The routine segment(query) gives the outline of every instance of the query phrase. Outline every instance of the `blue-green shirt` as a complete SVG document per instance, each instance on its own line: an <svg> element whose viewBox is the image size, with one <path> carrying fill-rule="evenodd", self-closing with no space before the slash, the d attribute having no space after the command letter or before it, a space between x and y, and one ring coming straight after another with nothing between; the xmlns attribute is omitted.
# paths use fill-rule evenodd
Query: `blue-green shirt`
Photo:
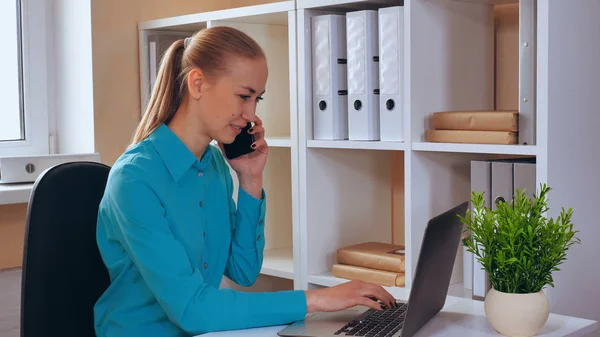
<svg viewBox="0 0 600 337"><path fill-rule="evenodd" d="M295 290L261 293L218 288L224 275L242 286L252 285L259 275L263 259L264 237L265 191L260 201L239 188L237 206L233 199L233 184L228 166L219 149L210 145L199 161L164 123L146 139L127 150L112 167L98 213L97 242L102 258L109 271L112 284L95 305L95 324L98 337L159 336L163 337L195 335L213 331L237 329L288 323L305 318L306 300L303 290Z"/></svg>

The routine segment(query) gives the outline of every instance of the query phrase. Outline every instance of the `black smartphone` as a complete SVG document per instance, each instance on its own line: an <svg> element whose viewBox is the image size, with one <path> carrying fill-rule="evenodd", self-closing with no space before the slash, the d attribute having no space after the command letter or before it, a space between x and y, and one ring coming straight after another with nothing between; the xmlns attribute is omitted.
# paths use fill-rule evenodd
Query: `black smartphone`
<svg viewBox="0 0 600 337"><path fill-rule="evenodd" d="M249 121L246 126L241 130L241 133L237 135L234 141L230 144L224 144L225 155L229 159L234 159L245 154L250 153L254 151L251 147L255 140L254 135L248 133L248 130L253 126Z"/></svg>

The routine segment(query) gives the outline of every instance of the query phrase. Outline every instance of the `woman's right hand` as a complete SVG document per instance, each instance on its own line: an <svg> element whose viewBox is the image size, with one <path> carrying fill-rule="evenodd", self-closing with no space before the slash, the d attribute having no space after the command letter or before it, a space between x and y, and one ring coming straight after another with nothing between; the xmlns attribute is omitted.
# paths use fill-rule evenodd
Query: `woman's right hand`
<svg viewBox="0 0 600 337"><path fill-rule="evenodd" d="M307 309L308 313L315 312L327 312L343 310L358 305L363 305L377 310L381 310L381 304L389 308L394 307L396 302L393 296L382 287L382 286L358 280L353 280L332 287L319 289L305 290L307 301ZM378 299L381 303L377 303Z"/></svg>

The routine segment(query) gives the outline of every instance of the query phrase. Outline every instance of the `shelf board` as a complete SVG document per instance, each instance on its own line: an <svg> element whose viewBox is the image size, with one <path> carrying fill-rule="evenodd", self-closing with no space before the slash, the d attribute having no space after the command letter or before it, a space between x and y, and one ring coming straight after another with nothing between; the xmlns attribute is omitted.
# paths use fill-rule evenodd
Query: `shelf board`
<svg viewBox="0 0 600 337"><path fill-rule="evenodd" d="M406 150L407 144L403 142L381 141L363 141L341 140L307 140L307 147L312 148L328 148L351 149L378 150L392 150L401 151Z"/></svg>
<svg viewBox="0 0 600 337"><path fill-rule="evenodd" d="M24 203L29 201L30 196L34 183L21 183L17 184L0 184L0 205L7 204Z"/></svg>
<svg viewBox="0 0 600 337"><path fill-rule="evenodd" d="M402 5L403 1L393 0L297 0L297 9L315 9L319 8L324 9L358 10L365 9L374 9L380 7L396 5L394 6Z"/></svg>
<svg viewBox="0 0 600 337"><path fill-rule="evenodd" d="M511 4L515 4L519 3L519 0L453 0L455 1L462 2L466 2L479 4L498 5Z"/></svg>
<svg viewBox="0 0 600 337"><path fill-rule="evenodd" d="M508 145L486 144L476 144L454 143L422 142L412 142L412 150L417 151L444 152L467 153L495 154L510 155L537 155L536 145Z"/></svg>
<svg viewBox="0 0 600 337"><path fill-rule="evenodd" d="M319 286L330 287L335 286L350 281L347 279L334 277L330 272L308 276L308 283ZM472 299L472 292L464 288L464 283L460 283L450 284L448 292L448 296L470 299ZM408 298L410 290L410 288L402 287L391 287L385 286L383 287L396 298L403 299Z"/></svg>
<svg viewBox="0 0 600 337"><path fill-rule="evenodd" d="M265 249L264 254L263 265L261 270L261 274L273 276L288 279L294 279L293 251L292 247L285 247L283 248Z"/></svg>
<svg viewBox="0 0 600 337"><path fill-rule="evenodd" d="M287 12L295 9L295 5L294 1L281 1L278 2L219 10L215 11L191 14L172 17L152 20L139 23L138 29L142 30L155 29L180 29L186 26L195 27L199 24L204 24L212 20L220 20L235 21L251 23L278 24L287 24Z"/></svg>
<svg viewBox="0 0 600 337"><path fill-rule="evenodd" d="M288 137L266 137L267 144L271 147L287 147L287 148L291 147L291 139Z"/></svg>

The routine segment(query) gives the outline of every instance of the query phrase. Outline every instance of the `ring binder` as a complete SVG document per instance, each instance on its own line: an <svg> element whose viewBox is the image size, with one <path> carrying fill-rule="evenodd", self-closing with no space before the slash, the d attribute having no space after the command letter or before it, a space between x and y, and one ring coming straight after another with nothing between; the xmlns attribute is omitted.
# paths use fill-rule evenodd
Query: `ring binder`
<svg viewBox="0 0 600 337"><path fill-rule="evenodd" d="M378 27L377 10L362 10L346 13L348 72L348 95L349 109L348 113L349 139L354 140L380 140L379 98L375 95L375 89L379 87Z"/></svg>
<svg viewBox="0 0 600 337"><path fill-rule="evenodd" d="M312 42L313 78L313 139L328 140L335 140L348 139L348 114L347 83L346 30L345 16L338 14L312 16Z"/></svg>
<svg viewBox="0 0 600 337"><path fill-rule="evenodd" d="M396 6L394 7L382 8L378 10L379 44L379 54L378 58L379 66L379 93L380 137L382 141L404 141L404 116L402 107L403 87L403 58L404 10L402 6Z"/></svg>

